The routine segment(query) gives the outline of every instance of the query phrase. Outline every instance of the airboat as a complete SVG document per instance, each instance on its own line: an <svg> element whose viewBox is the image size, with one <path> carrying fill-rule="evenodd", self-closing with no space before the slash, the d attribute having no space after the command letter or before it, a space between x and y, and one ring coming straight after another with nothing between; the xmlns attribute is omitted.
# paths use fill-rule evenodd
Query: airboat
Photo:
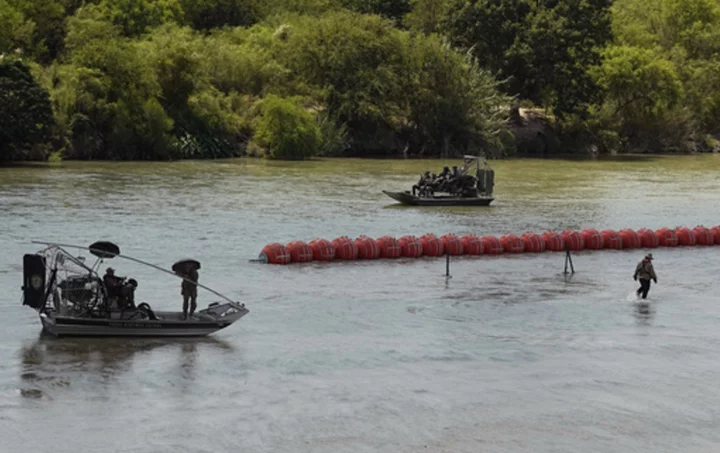
<svg viewBox="0 0 720 453"><path fill-rule="evenodd" d="M422 206L489 206L494 199L493 193L494 183L494 170L489 168L484 158L482 169L479 157L469 155L465 155L461 166L455 174L451 174L447 177L441 177L432 182L422 181L413 187L413 191L394 192L382 190L386 195L405 205ZM469 174L474 163L475 175ZM414 193L417 188L417 195Z"/></svg>
<svg viewBox="0 0 720 453"><path fill-rule="evenodd" d="M61 244L33 241L46 247L36 253L23 255L23 303L37 311L44 331L55 336L125 336L148 337L189 337L206 336L229 326L249 312L244 304L234 301L210 288L197 282L193 283L224 300L214 302L187 317L181 311L156 311L146 302L135 304L135 290L138 285L135 279L123 277L114 277L113 284L109 285L106 278L100 278L98 271L105 260L116 258L124 258L173 275L183 280L193 282L187 278L189 268L200 269L199 260L185 259L173 263L172 271L120 253L119 246L109 241L99 241L87 246ZM85 257L70 253L67 249L76 249L88 251L98 259L90 266L85 264Z"/></svg>

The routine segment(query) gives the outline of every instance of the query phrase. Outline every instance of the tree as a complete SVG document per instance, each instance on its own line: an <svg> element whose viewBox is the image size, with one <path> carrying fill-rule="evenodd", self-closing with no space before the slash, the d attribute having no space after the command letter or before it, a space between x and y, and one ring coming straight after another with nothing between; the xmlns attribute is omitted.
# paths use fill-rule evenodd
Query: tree
<svg viewBox="0 0 720 453"><path fill-rule="evenodd" d="M201 30L208 30L225 26L249 26L259 21L262 11L262 5L260 1L256 0L181 0L182 7L185 15L185 19L194 29Z"/></svg>
<svg viewBox="0 0 720 453"><path fill-rule="evenodd" d="M471 49L481 63L486 65L504 81L503 89L509 94L552 109L558 117L585 111L588 105L597 99L598 91L587 71L600 62L600 50L611 40L610 0L466 0L464 5L451 14L445 27L454 44L466 49Z"/></svg>
<svg viewBox="0 0 720 453"><path fill-rule="evenodd" d="M13 160L25 158L33 146L45 143L50 139L51 131L54 122L48 92L38 85L27 66L20 61L0 61L0 160Z"/></svg>
<svg viewBox="0 0 720 453"><path fill-rule="evenodd" d="M313 115L298 104L299 99L286 99L273 95L269 95L260 102L261 114L257 121L256 130L252 141L258 146L267 150L267 156L276 159L303 160L315 154L319 148L321 137L320 129Z"/></svg>

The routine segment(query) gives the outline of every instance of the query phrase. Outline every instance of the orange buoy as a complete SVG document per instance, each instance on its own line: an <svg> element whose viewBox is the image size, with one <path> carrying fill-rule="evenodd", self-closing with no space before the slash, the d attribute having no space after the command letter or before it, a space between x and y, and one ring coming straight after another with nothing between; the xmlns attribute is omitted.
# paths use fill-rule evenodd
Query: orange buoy
<svg viewBox="0 0 720 453"><path fill-rule="evenodd" d="M674 230L678 239L678 245L683 246L692 246L696 244L696 238L692 230L686 227L678 227Z"/></svg>
<svg viewBox="0 0 720 453"><path fill-rule="evenodd" d="M503 254L504 250L503 246L498 238L494 236L489 235L481 237L482 246L485 254L494 255Z"/></svg>
<svg viewBox="0 0 720 453"><path fill-rule="evenodd" d="M697 245L714 245L714 237L712 232L707 228L703 226L696 226L692 231L696 239Z"/></svg>
<svg viewBox="0 0 720 453"><path fill-rule="evenodd" d="M414 236L404 236L398 239L401 250L401 256L414 258L419 257L423 255L423 249L422 245L418 239Z"/></svg>
<svg viewBox="0 0 720 453"><path fill-rule="evenodd" d="M526 252L537 253L544 252L546 248L546 244L542 237L536 233L530 232L526 232L520 237L524 244L524 248Z"/></svg>
<svg viewBox="0 0 720 453"><path fill-rule="evenodd" d="M565 251L565 242L563 237L559 234L553 231L548 231L540 235L545 244L545 249L549 251Z"/></svg>
<svg viewBox="0 0 720 453"><path fill-rule="evenodd" d="M678 245L678 238L675 231L669 229L669 228L665 227L657 230L656 233L659 241L659 245L666 247L674 247Z"/></svg>
<svg viewBox="0 0 720 453"><path fill-rule="evenodd" d="M619 230L618 234L621 239L622 243L622 248L627 249L633 249L640 248L642 244L641 238L639 234L634 230L627 228Z"/></svg>
<svg viewBox="0 0 720 453"><path fill-rule="evenodd" d="M461 241L463 248L463 252L467 255L482 255L484 252L483 244L479 237L469 234L461 237L460 241Z"/></svg>
<svg viewBox="0 0 720 453"><path fill-rule="evenodd" d="M380 258L398 258L401 253L401 248L399 242L394 237L386 235L381 237L377 239L377 243L380 249Z"/></svg>
<svg viewBox="0 0 720 453"><path fill-rule="evenodd" d="M714 238L714 244L719 245L720 245L720 226L715 226L710 229L712 234Z"/></svg>
<svg viewBox="0 0 720 453"><path fill-rule="evenodd" d="M419 240L423 248L423 255L428 256L440 256L444 254L444 249L443 242L438 238L434 235L429 233L420 237Z"/></svg>
<svg viewBox="0 0 720 453"><path fill-rule="evenodd" d="M584 244L584 248L589 249L602 249L604 246L604 236L595 229L589 228L581 231L580 233L583 238Z"/></svg>
<svg viewBox="0 0 720 453"><path fill-rule="evenodd" d="M506 253L513 253L515 254L524 252L525 247L522 239L517 236L513 234L508 234L501 236L500 241Z"/></svg>
<svg viewBox="0 0 720 453"><path fill-rule="evenodd" d="M622 249L623 245L622 239L616 231L611 229L601 230L601 234L603 235L606 249Z"/></svg>
<svg viewBox="0 0 720 453"><path fill-rule="evenodd" d="M380 249L377 243L373 238L366 236L360 236L354 241L358 249L358 259L375 259L379 258L380 254Z"/></svg>
<svg viewBox="0 0 720 453"><path fill-rule="evenodd" d="M659 246L659 239L657 234L653 231L647 228L640 228L637 232L641 242L641 247L646 248L655 248Z"/></svg>
<svg viewBox="0 0 720 453"><path fill-rule="evenodd" d="M584 240L581 234L571 229L569 229L562 232L561 235L563 238L565 245L568 250L574 250L576 251L584 249Z"/></svg>
<svg viewBox="0 0 720 453"><path fill-rule="evenodd" d="M331 243L335 250L335 259L340 260L353 260L357 259L358 255L358 248L353 240L346 236L335 238Z"/></svg>
<svg viewBox="0 0 720 453"><path fill-rule="evenodd" d="M267 263L283 265L291 263L291 258L290 254L285 246L279 243L272 243L265 246L262 250L260 254L259 258L265 260Z"/></svg>
<svg viewBox="0 0 720 453"><path fill-rule="evenodd" d="M453 234L445 234L439 238L443 245L443 248L446 254L451 255L463 255L463 247L459 237Z"/></svg>
<svg viewBox="0 0 720 453"><path fill-rule="evenodd" d="M296 263L311 262L313 259L313 251L311 247L306 243L302 241L293 241L287 244L286 248L291 258L291 262Z"/></svg>
<svg viewBox="0 0 720 453"><path fill-rule="evenodd" d="M309 245L313 251L313 260L318 261L330 261L334 260L335 256L335 249L331 242L327 240L318 238L310 241Z"/></svg>

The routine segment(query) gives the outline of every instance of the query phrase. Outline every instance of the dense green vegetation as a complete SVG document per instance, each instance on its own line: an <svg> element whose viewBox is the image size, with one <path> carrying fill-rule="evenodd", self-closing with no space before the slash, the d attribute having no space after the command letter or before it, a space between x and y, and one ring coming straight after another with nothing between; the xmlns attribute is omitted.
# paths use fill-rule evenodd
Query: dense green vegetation
<svg viewBox="0 0 720 453"><path fill-rule="evenodd" d="M483 152L493 157L528 149L516 120L518 105L545 113L547 121L538 134L553 136L551 151L580 150L591 144L603 151L684 152L711 149L720 130L720 2L714 0L319 0L0 0L0 160L43 158L54 152L71 159L164 159L226 157L249 154L284 159L303 159L315 155L449 155Z"/></svg>

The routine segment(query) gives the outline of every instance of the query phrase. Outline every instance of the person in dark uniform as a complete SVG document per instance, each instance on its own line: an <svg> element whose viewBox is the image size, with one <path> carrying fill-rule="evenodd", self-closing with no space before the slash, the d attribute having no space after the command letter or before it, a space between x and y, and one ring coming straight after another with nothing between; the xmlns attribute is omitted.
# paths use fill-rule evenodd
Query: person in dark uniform
<svg viewBox="0 0 720 453"><path fill-rule="evenodd" d="M412 186L412 193L414 197L416 195L416 191L422 194L426 187L432 182L430 174L430 171L426 171L420 178L417 184Z"/></svg>
<svg viewBox="0 0 720 453"><path fill-rule="evenodd" d="M657 277L652 263L653 257L652 253L649 253L636 267L633 277L635 281L640 280L640 287L636 292L638 296L642 297L642 299L646 299L650 288L650 282L651 278L657 284Z"/></svg>
<svg viewBox="0 0 720 453"><path fill-rule="evenodd" d="M198 272L194 265L188 263L183 276L185 277L181 284L181 293L183 296L183 318L188 319L188 302L190 302L190 307L189 316L192 317L197 307L197 282L199 277Z"/></svg>

